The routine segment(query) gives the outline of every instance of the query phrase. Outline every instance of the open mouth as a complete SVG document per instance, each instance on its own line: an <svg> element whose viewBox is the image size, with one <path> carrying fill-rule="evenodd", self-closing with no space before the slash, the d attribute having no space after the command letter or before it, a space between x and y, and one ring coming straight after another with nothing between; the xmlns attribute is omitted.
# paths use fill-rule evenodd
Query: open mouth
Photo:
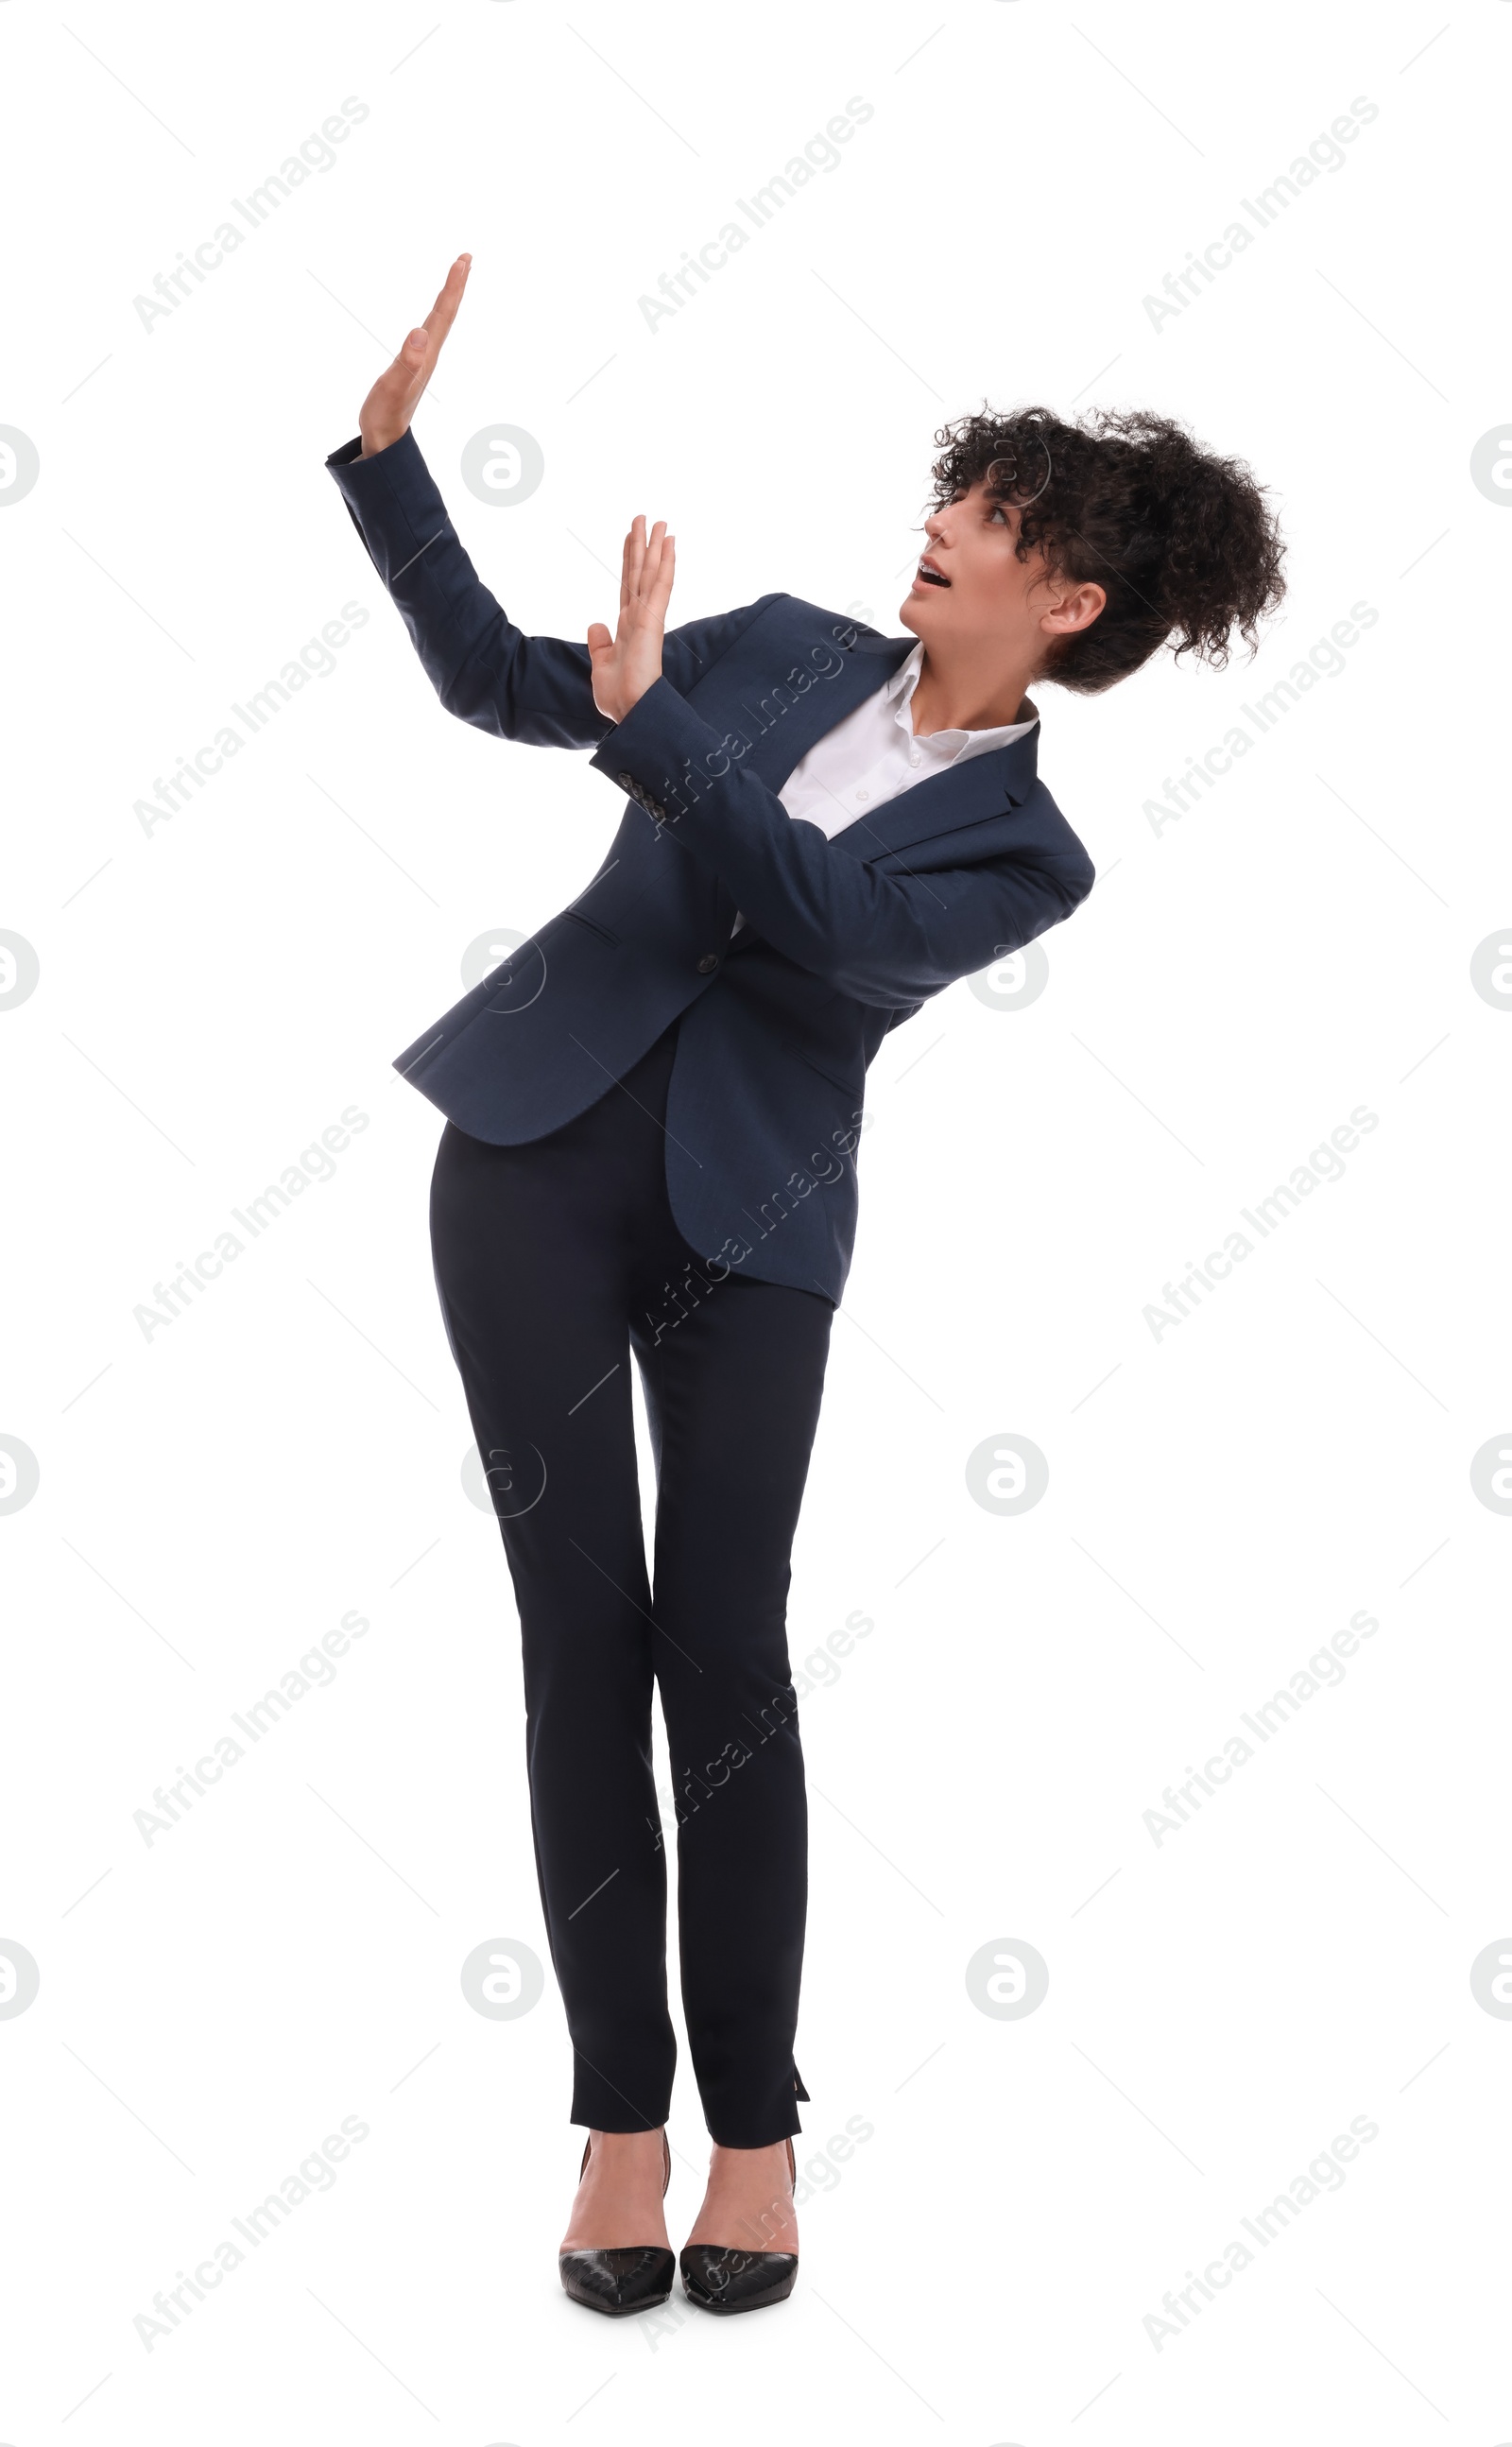
<svg viewBox="0 0 1512 2447"><path fill-rule="evenodd" d="M922 582L943 588L948 588L951 581L926 558L919 560L917 574L917 579Z"/></svg>

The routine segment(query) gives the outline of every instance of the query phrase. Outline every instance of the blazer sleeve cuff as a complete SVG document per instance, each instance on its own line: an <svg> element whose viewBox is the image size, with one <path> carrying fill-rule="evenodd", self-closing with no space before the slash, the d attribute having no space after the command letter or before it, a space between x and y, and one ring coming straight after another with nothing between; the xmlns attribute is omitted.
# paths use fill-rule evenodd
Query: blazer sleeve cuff
<svg viewBox="0 0 1512 2447"><path fill-rule="evenodd" d="M690 799L730 769L732 759L721 735L706 723L662 675L652 684L623 720L610 731L590 761L658 821L675 821L689 810ZM698 777L689 788L690 776L695 771Z"/></svg>
<svg viewBox="0 0 1512 2447"><path fill-rule="evenodd" d="M329 455L326 463L377 573L387 587L449 523L445 507L411 431L406 431L399 440L369 458L363 458L360 435Z"/></svg>

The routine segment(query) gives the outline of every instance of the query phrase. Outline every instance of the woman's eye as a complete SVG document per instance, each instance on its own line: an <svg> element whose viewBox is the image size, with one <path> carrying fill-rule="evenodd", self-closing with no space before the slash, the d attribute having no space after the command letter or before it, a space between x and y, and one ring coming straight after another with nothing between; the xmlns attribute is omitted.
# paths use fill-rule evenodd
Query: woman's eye
<svg viewBox="0 0 1512 2447"><path fill-rule="evenodd" d="M990 521L996 520L1007 525L1009 523L1004 510L1001 504L995 504L991 512Z"/></svg>

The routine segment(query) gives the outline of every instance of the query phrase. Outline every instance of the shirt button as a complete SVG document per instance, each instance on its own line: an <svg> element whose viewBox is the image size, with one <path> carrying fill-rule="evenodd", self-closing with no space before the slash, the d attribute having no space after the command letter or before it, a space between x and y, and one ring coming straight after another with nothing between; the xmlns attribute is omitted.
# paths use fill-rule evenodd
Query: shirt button
<svg viewBox="0 0 1512 2447"><path fill-rule="evenodd" d="M916 748L910 750L909 763L916 768L920 763L920 751Z"/></svg>
<svg viewBox="0 0 1512 2447"><path fill-rule="evenodd" d="M719 965L718 955L710 953L701 957L696 964L697 973L701 975L710 975Z"/></svg>
<svg viewBox="0 0 1512 2447"><path fill-rule="evenodd" d="M858 804L866 804L869 798L869 791L863 787L858 787L855 794Z"/></svg>

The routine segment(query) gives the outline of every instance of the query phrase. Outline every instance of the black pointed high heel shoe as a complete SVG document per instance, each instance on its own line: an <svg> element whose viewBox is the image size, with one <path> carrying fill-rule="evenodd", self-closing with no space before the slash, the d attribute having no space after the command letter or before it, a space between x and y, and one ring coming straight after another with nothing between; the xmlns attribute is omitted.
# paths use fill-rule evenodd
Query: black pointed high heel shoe
<svg viewBox="0 0 1512 2447"><path fill-rule="evenodd" d="M798 2271L797 2253L753 2251L692 2243L682 2249L679 2263L687 2299L708 2311L728 2315L768 2306L788 2298L793 2288ZM791 2138L786 2143L791 2185L796 2191L796 2167Z"/></svg>
<svg viewBox="0 0 1512 2447"><path fill-rule="evenodd" d="M665 2303L670 2296L676 2267L671 2248L650 2247L572 2248L558 2253L558 2267L563 2287L572 2301L611 2317L626 2316ZM664 2198L668 2188L671 2168L670 2148L664 2132ZM592 2143L590 2134L579 2171L580 2178L588 2164Z"/></svg>

